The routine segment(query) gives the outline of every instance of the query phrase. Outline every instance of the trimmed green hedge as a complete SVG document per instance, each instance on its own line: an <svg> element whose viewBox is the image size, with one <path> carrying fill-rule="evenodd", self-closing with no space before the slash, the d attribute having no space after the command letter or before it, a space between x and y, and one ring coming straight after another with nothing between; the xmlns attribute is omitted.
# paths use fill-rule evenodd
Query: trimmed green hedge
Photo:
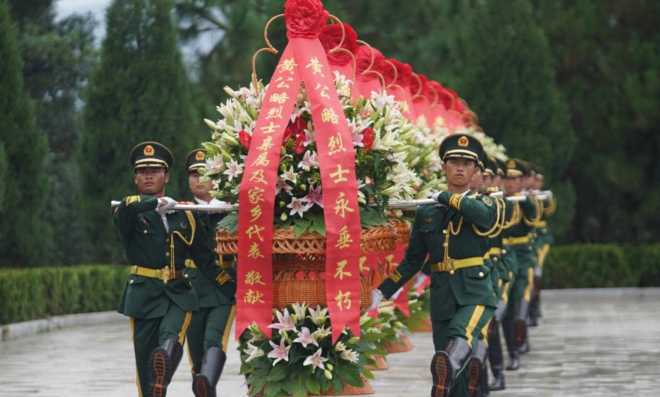
<svg viewBox="0 0 660 397"><path fill-rule="evenodd" d="M115 310L119 303L129 271L127 266L101 265L87 265L81 266L26 269L0 269L0 325L43 318L60 315Z"/></svg>
<svg viewBox="0 0 660 397"><path fill-rule="evenodd" d="M544 270L543 288L584 288L607 287L660 287L660 244L635 246L608 244L578 244L554 247L550 249Z"/></svg>
<svg viewBox="0 0 660 397"><path fill-rule="evenodd" d="M127 266L103 265L82 266L27 269L0 269L0 325L68 314L115 310L119 303L129 271ZM550 250L544 270L544 288L645 287L660 287L660 244L635 246L607 244L577 244L554 247Z"/></svg>

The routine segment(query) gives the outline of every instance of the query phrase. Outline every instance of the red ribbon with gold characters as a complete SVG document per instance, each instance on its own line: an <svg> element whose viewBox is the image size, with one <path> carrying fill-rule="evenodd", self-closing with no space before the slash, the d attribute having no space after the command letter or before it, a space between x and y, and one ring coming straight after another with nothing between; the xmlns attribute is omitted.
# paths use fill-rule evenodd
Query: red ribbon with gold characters
<svg viewBox="0 0 660 397"><path fill-rule="evenodd" d="M303 81L311 104L324 200L324 214L326 226L326 300L331 316L333 343L347 325L358 338L360 334L359 258L361 233L355 171L355 153L347 121L335 89L333 76L324 50L318 38L329 17L319 0L288 0L285 6L285 19L289 41L268 89L256 124L239 194L241 209L239 213L239 255L237 336L253 321L269 336L272 312L272 241L275 189L283 133L292 110L301 80Z"/></svg>
<svg viewBox="0 0 660 397"><path fill-rule="evenodd" d="M283 136L294 107L301 80L294 57L292 48L286 47L266 92L257 122L254 128L249 150L245 163L245 170L239 193L239 200L241 207L239 212L238 267L236 338L254 321L266 335L271 335L271 329L267 328L272 322L273 289L272 272L272 244L274 211L277 175Z"/></svg>

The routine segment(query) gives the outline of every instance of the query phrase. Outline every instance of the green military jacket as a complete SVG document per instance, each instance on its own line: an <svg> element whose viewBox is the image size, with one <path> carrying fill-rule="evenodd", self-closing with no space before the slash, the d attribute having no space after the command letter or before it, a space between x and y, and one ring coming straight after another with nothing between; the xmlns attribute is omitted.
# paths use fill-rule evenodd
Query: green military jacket
<svg viewBox="0 0 660 397"><path fill-rule="evenodd" d="M195 290L200 308L215 307L221 305L225 305L230 304L234 301L234 297L228 298L215 287L215 282L206 277L197 269L195 263L195 268L188 267L185 271ZM198 214L199 222L198 227L204 228L211 247L215 247L216 243L215 238L215 229L217 224L227 215L223 213L212 213L200 212ZM190 258L190 262L194 263L194 259Z"/></svg>
<svg viewBox="0 0 660 397"><path fill-rule="evenodd" d="M532 222L537 215L537 206L532 198L528 196L528 200L517 202L522 212L522 216L519 222L504 232L504 238L516 238L528 236L532 236L535 227ZM519 271L528 267L535 266L536 262L534 258L534 240L532 237L527 243L512 245L509 247L515 252L517 265Z"/></svg>
<svg viewBox="0 0 660 397"><path fill-rule="evenodd" d="M442 192L439 198L439 205L422 206L417 210L411 231L409 247L403 259L393 274L378 287L386 297L391 296L411 278L420 271L428 256L430 263L442 262L444 258L446 232L450 223L456 233L463 217L462 225L457 235L450 235L448 250L451 259L483 258L489 247L488 237L483 237L476 234L473 225L483 232L491 228L495 224L496 210L492 199L486 196L464 196L461 200L456 199L457 194ZM488 266L479 265L455 270L452 275L447 272L433 273L431 281L432 300L434 304L432 310L432 318L437 321L451 315L456 308L444 308L443 303L451 301L443 297L447 293L452 293L458 305L484 305L496 307Z"/></svg>
<svg viewBox="0 0 660 397"><path fill-rule="evenodd" d="M113 219L118 229L128 257L131 264L150 269L157 269L169 268L174 260L176 271L184 271L185 261L189 256L194 259L202 273L208 278L215 281L216 288L226 296L233 297L236 289L235 274L228 269L221 269L216 263L214 250L210 247L206 229L196 225L200 224L198 215L188 211L174 211L166 216L169 227L168 233L160 215L155 210L158 205L158 199L150 196L131 196L123 199L120 205L114 210ZM185 311L198 310L198 301L189 279L185 276L165 283L159 279L132 274L127 281L118 311L128 316L147 319L163 316L172 302Z"/></svg>

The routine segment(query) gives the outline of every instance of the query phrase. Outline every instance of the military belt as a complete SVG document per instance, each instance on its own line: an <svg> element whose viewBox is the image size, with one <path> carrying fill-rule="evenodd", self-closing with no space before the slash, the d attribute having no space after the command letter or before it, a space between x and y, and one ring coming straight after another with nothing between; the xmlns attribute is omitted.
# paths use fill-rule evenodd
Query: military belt
<svg viewBox="0 0 660 397"><path fill-rule="evenodd" d="M442 272L452 272L459 269L464 268L482 265L484 264L484 257L471 257L473 258L457 259L450 259L447 261L436 263L431 265L431 269L433 273Z"/></svg>
<svg viewBox="0 0 660 397"><path fill-rule="evenodd" d="M169 282L168 281L184 277L184 271L175 271L173 274L168 266L162 269L154 269L133 265L131 268L131 274L134 275L157 279L161 280L165 283Z"/></svg>
<svg viewBox="0 0 660 397"><path fill-rule="evenodd" d="M488 252L489 255L492 256L497 256L501 255L501 248L499 247L491 247Z"/></svg>
<svg viewBox="0 0 660 397"><path fill-rule="evenodd" d="M530 234L525 236L519 237L513 237L505 238L504 240L504 244L511 246L515 246L519 245L528 244L531 238Z"/></svg>

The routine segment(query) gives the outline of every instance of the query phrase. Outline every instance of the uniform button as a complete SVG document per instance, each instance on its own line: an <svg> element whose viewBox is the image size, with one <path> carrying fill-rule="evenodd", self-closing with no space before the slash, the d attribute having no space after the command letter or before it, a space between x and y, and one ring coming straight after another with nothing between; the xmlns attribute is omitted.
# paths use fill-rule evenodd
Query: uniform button
<svg viewBox="0 0 660 397"><path fill-rule="evenodd" d="M479 277L483 277L482 278L484 277L484 273L483 272L479 272L478 276L479 274Z"/></svg>
<svg viewBox="0 0 660 397"><path fill-rule="evenodd" d="M184 274L184 277L187 278L189 277L188 274Z"/></svg>
<svg viewBox="0 0 660 397"><path fill-rule="evenodd" d="M529 248L528 246L528 250L531 251L534 249L530 246Z"/></svg>
<svg viewBox="0 0 660 397"><path fill-rule="evenodd" d="M165 242L169 243L170 242L170 238L168 237L165 241Z"/></svg>
<svg viewBox="0 0 660 397"><path fill-rule="evenodd" d="M170 256L170 252L166 252L165 254L168 258Z"/></svg>
<svg viewBox="0 0 660 397"><path fill-rule="evenodd" d="M143 230L143 234L147 234L147 230Z"/></svg>
<svg viewBox="0 0 660 397"><path fill-rule="evenodd" d="M449 273L450 275L454 275L455 271L454 270L450 270Z"/></svg>
<svg viewBox="0 0 660 397"><path fill-rule="evenodd" d="M443 234L447 234L449 232L446 230L447 229L443 230Z"/></svg>
<svg viewBox="0 0 660 397"><path fill-rule="evenodd" d="M128 282L131 284L135 283L134 282L134 279L132 279Z"/></svg>
<svg viewBox="0 0 660 397"><path fill-rule="evenodd" d="M497 257L493 257L492 259L495 263L496 261L497 263L498 259Z"/></svg>
<svg viewBox="0 0 660 397"><path fill-rule="evenodd" d="M501 252L504 256L505 254L506 256L507 252L506 250L502 250Z"/></svg>

